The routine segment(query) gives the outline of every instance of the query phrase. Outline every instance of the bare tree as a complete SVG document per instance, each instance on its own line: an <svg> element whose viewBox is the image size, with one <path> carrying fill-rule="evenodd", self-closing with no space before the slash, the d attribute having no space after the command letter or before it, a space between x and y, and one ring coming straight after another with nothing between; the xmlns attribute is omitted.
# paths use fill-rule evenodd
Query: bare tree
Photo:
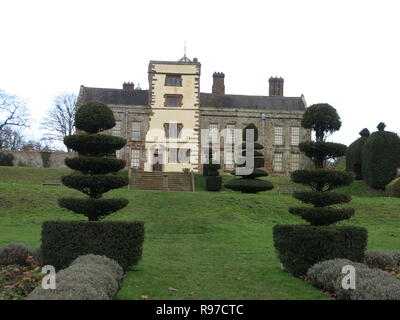
<svg viewBox="0 0 400 320"><path fill-rule="evenodd" d="M48 132L46 135L48 139L52 139L56 140L63 141L64 137L70 135L74 134L75 130L75 125L74 121L75 117L75 106L77 98L74 93L61 93L55 97L53 101L53 105L47 112L47 114L41 123L42 129Z"/></svg>
<svg viewBox="0 0 400 320"><path fill-rule="evenodd" d="M5 126L10 126L27 127L29 122L28 118L28 113L25 104L21 99L14 95L11 95L0 89L0 132Z"/></svg>
<svg viewBox="0 0 400 320"><path fill-rule="evenodd" d="M12 129L12 127L8 126L0 130L0 150L19 150L24 146L25 142L25 138L21 132L21 131L17 129L17 130Z"/></svg>

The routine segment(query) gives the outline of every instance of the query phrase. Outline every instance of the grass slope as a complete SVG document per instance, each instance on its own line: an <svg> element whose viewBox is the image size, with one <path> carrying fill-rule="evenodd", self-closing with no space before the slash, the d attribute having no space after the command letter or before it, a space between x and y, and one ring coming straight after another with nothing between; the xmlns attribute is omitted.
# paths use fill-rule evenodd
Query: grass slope
<svg viewBox="0 0 400 320"><path fill-rule="evenodd" d="M272 226L277 223L301 223L302 221L287 212L288 207L299 203L290 196L279 195L274 191L253 195L248 195L229 191L216 193L202 192L164 192L121 189L110 192L108 196L120 196L130 199L129 206L105 220L145 220L146 231L143 260L127 275L118 299L140 299L142 295L153 299L328 299L320 291L280 270L280 264L274 252L272 240ZM50 169L12 168L0 168L0 245L12 242L23 242L32 247L39 246L40 240L41 223L46 220L84 220L84 218L57 207L57 198L68 195L80 195L76 191L63 187L41 187L41 177L48 178L50 174L56 175L57 171L49 172ZM371 191L361 183L354 185L354 197L351 203L357 210L351 224L367 227L369 234L369 250L398 250L400 224L399 199L371 196ZM290 184L288 179L271 179L276 185ZM29 180L22 178L29 171L31 176ZM349 188L345 192L352 193L353 189ZM175 288L180 291L172 291L168 288Z"/></svg>

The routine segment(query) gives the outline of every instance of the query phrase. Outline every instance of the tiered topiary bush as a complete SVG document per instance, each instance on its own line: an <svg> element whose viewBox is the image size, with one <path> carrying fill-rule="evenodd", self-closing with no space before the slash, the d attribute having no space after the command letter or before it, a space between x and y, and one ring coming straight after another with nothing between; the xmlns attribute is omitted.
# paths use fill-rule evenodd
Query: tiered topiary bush
<svg viewBox="0 0 400 320"><path fill-rule="evenodd" d="M362 171L361 169L362 165L361 156L362 148L364 144L370 135L369 129L365 128L359 132L360 137L351 144L349 146L346 151L345 155L346 159L346 171L351 171L355 173L355 180L362 180Z"/></svg>
<svg viewBox="0 0 400 320"><path fill-rule="evenodd" d="M104 104L97 102L88 102L80 107L76 114L75 120L76 128L82 133L65 137L64 142L68 148L78 152L78 157L65 159L65 163L68 167L76 171L72 174L61 178L64 185L82 192L87 197L79 198L62 198L58 200L60 206L87 217L89 222L47 222L43 224L42 239L42 256L44 264L50 264L60 268L64 268L79 255L92 253L104 255L116 260L125 270L131 264L137 263L140 258L144 231L143 222L98 222L102 218L127 206L129 200L121 198L104 198L103 194L113 189L128 185L128 177L118 176L117 172L125 167L125 161L114 158L115 151L121 149L126 143L126 139L99 133L115 126L115 119L111 110Z"/></svg>
<svg viewBox="0 0 400 320"><path fill-rule="evenodd" d="M203 176L205 177L206 181L206 190L209 191L220 191L222 187L222 178L219 174L220 164L216 164L212 163L212 151L210 148L208 158L208 162L207 164L203 164Z"/></svg>
<svg viewBox="0 0 400 320"><path fill-rule="evenodd" d="M385 127L385 123L381 123L377 126L378 131L372 133L363 146L361 155L362 163L362 175L365 182L370 186L376 189L384 189L387 184L394 179L396 175L396 171L400 166L400 138L396 133L392 132L384 131Z"/></svg>
<svg viewBox="0 0 400 320"><path fill-rule="evenodd" d="M327 132L332 133L340 128L340 119L333 107L324 104L310 106L306 111L302 123L303 127L318 130L316 136L318 141L301 143L300 150L313 160L316 169L310 170L298 170L292 173L291 178L293 182L302 184L310 187L312 191L295 192L293 196L304 203L313 205L313 207L307 206L290 208L289 212L307 221L311 225L276 225L273 230L274 244L284 268L295 275L304 275L310 266L321 261L337 258L344 258L360 262L364 261L364 253L367 241L367 232L364 228L348 226L331 226L336 222L348 219L354 215L354 209L346 207L331 207L334 205L348 203L352 198L348 195L331 192L336 188L352 184L354 178L353 173L340 170L322 168L329 158L344 156L346 147L342 144L324 142Z"/></svg>
<svg viewBox="0 0 400 320"><path fill-rule="evenodd" d="M241 178L233 179L228 182L224 185L226 188L230 189L244 193L258 193L258 192L271 190L274 187L272 183L268 181L258 179L256 178L268 176L268 174L265 170L260 168L264 168L264 156L263 152L264 146L257 142L258 138L258 132L257 127L253 124L248 124L243 130L242 156L246 156L246 144L247 130L253 130L254 136L254 141L252 142L254 147L254 166L251 173L246 175L238 174L236 169L233 174L236 176L241 176ZM245 167L246 163L239 165L239 167Z"/></svg>

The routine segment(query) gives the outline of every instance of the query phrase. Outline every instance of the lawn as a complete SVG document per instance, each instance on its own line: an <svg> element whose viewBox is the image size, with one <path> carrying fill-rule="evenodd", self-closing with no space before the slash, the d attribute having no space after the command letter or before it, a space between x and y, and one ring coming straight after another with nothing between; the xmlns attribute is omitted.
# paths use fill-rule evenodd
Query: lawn
<svg viewBox="0 0 400 320"><path fill-rule="evenodd" d="M118 299L140 299L146 296L150 299L329 299L324 294L301 280L281 271L279 262L274 252L272 240L272 226L277 223L301 223L302 220L290 215L286 209L299 202L289 196L277 194L276 190L255 195L244 194L228 191L213 193L203 191L201 176L196 176L196 192L164 192L121 189L110 192L110 196L127 197L131 201L128 207L110 216L105 220L145 220L146 232L142 261L128 273ZM77 215L57 207L57 198L67 195L80 195L76 191L63 187L41 187L40 182L45 178L54 178L66 173L67 169L0 168L0 245L12 242L23 242L32 247L39 246L41 223L46 220L85 220L82 216ZM368 248L372 250L399 250L400 238L400 199L388 198L368 188L358 180L351 187L343 188L342 192L353 194L352 205L357 209L351 224L367 227L369 234ZM287 178L269 178L276 185L290 185Z"/></svg>

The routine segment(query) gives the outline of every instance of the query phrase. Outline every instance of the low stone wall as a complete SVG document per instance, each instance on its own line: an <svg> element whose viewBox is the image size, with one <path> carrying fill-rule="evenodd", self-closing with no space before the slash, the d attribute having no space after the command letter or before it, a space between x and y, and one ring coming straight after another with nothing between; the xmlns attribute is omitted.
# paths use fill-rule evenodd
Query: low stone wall
<svg viewBox="0 0 400 320"><path fill-rule="evenodd" d="M3 153L11 154L15 157L13 162L14 166L39 167L46 167L44 164L48 158L48 165L47 167L52 168L66 168L64 161L65 158L70 157L75 157L77 153L73 152L50 152L28 151L8 151L4 150Z"/></svg>

